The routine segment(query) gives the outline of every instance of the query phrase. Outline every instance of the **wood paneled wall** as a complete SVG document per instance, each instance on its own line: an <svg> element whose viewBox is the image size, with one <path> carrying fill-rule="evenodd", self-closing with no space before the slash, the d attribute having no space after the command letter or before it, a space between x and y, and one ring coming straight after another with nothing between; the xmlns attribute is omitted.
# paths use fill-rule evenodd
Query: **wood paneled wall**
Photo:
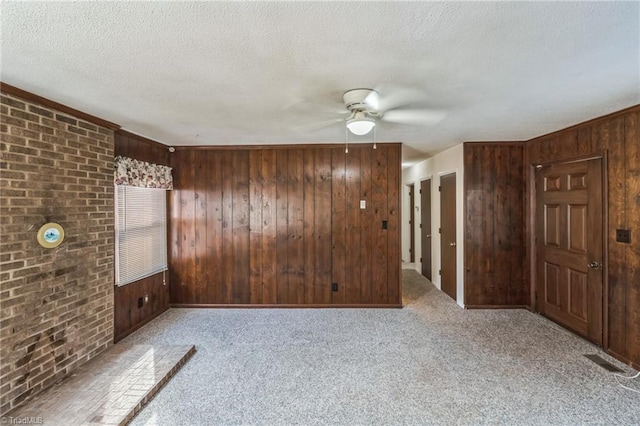
<svg viewBox="0 0 640 426"><path fill-rule="evenodd" d="M115 131L115 156L123 156L152 163L169 166L170 164L170 154L167 146L159 143L147 138L120 129Z"/></svg>
<svg viewBox="0 0 640 426"><path fill-rule="evenodd" d="M169 308L169 287L165 281L168 281L168 275L160 273L140 280L127 285L116 287L114 297L115 301L114 328L114 342L120 340L147 323ZM138 300L142 297L143 303L142 307L138 307ZM148 296L148 301L144 302L146 296Z"/></svg>
<svg viewBox="0 0 640 426"><path fill-rule="evenodd" d="M370 145L351 146L345 155L344 146L213 148L178 148L171 158L174 171L174 189L170 196L170 242L171 306L234 305L261 306L400 306L400 232L399 228L400 144L379 144L375 151ZM366 201L366 209L360 209L360 200ZM387 229L383 229L382 221L387 221Z"/></svg>
<svg viewBox="0 0 640 426"><path fill-rule="evenodd" d="M640 368L640 105L627 110L529 141L527 145L527 164L543 163L583 156L606 154L607 206L608 226L606 230L605 257L608 284L605 296L605 349L613 355ZM631 229L631 244L616 242L616 229ZM531 211L531 204L533 171L529 165L527 211ZM528 222L527 235L532 235L532 216ZM531 241L529 237L528 254L532 253Z"/></svg>
<svg viewBox="0 0 640 426"><path fill-rule="evenodd" d="M464 148L465 236L465 286L464 303L467 308L486 307L523 307L529 304L529 282L527 262L525 255L525 183L524 162L525 142L505 143L465 143Z"/></svg>
<svg viewBox="0 0 640 426"><path fill-rule="evenodd" d="M120 287L116 286L114 296L115 301L114 324L114 341L118 341L150 321L169 308L169 275L160 273ZM164 145L143 137L121 130L116 130L114 156L124 156L157 164L169 165L170 161L168 147ZM148 296L148 301L143 303L143 307L138 307L138 299L146 300L144 296Z"/></svg>

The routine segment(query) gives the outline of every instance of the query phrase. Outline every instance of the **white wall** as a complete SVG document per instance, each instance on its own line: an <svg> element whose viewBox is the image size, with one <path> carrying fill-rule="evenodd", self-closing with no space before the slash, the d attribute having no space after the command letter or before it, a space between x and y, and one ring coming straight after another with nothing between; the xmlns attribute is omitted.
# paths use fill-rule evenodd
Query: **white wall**
<svg viewBox="0 0 640 426"><path fill-rule="evenodd" d="M432 206L431 218L432 222L432 281L437 287L441 288L440 276L438 272L441 268L440 235L437 229L441 227L440 214L440 193L437 189L440 185L440 176L456 172L456 217L457 296L457 304L464 307L464 266L463 257L464 249L463 228L464 224L463 159L463 144L459 144L437 155L404 170L402 178L403 188L403 197L402 204L404 213L402 220L402 257L408 261L409 257L410 237L410 230L408 208L409 204L408 185L413 183L415 187L414 197L415 225L415 248L416 270L421 271L422 267L420 260L422 254L420 229L421 215L419 210L421 203L419 191L421 181L431 178Z"/></svg>

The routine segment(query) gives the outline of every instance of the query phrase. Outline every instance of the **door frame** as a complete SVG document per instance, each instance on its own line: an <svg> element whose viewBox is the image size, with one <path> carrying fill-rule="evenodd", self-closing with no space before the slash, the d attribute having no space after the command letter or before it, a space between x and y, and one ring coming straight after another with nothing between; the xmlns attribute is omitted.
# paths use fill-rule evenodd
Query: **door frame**
<svg viewBox="0 0 640 426"><path fill-rule="evenodd" d="M602 159L602 218L603 252L602 269L603 273L602 304L602 346L604 350L608 349L608 319L609 313L608 308L609 304L608 297L609 291L608 268L609 260L608 239L608 230L609 222L607 205L608 205L608 154L605 150L588 155L556 160L533 163L529 164L528 188L529 194L528 199L529 205L528 214L529 230L528 243L530 255L530 304L532 312L539 312L537 304L537 272L538 262L536 238L538 230L536 216L537 207L536 174L537 170L543 167L564 164L568 164L596 159ZM557 322L550 318L545 316L549 321Z"/></svg>

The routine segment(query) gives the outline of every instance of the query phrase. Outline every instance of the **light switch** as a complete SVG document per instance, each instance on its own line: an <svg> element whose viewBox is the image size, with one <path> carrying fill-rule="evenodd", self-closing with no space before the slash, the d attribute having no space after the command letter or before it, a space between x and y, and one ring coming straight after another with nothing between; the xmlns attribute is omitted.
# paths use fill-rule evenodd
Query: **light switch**
<svg viewBox="0 0 640 426"><path fill-rule="evenodd" d="M360 200L360 209L366 209L366 200Z"/></svg>

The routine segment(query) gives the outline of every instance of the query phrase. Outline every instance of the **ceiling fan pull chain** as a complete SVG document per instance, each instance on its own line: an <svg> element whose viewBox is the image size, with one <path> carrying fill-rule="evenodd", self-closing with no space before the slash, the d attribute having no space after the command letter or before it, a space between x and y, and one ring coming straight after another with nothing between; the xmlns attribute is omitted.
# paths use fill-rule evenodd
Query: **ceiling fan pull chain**
<svg viewBox="0 0 640 426"><path fill-rule="evenodd" d="M345 128L345 153L348 153L348 133L346 125Z"/></svg>
<svg viewBox="0 0 640 426"><path fill-rule="evenodd" d="M374 126L373 131L373 148L374 150L377 149L376 138L376 126Z"/></svg>

